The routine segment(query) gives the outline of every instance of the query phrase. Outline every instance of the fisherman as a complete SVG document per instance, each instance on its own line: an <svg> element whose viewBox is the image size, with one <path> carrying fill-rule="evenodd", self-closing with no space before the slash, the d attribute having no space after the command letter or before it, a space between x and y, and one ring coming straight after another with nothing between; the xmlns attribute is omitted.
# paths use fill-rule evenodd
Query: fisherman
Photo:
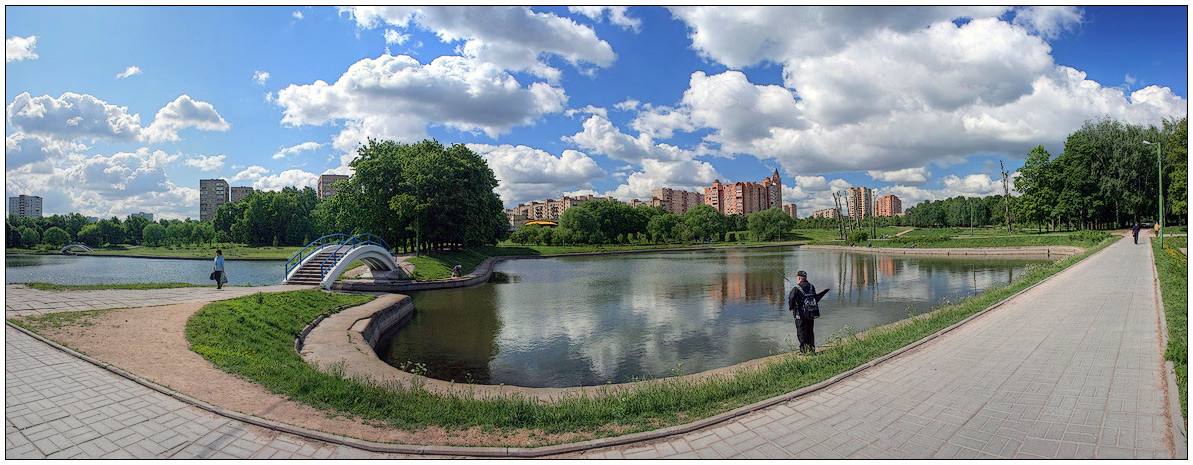
<svg viewBox="0 0 1193 465"><path fill-rule="evenodd" d="M814 314L812 310L803 304L808 297L815 299L816 295L815 287L807 279L807 273L801 269L797 274L797 283L788 294L789 308L793 314L797 328L797 337L801 352L815 353L814 326L814 318L819 316L817 308Z"/></svg>

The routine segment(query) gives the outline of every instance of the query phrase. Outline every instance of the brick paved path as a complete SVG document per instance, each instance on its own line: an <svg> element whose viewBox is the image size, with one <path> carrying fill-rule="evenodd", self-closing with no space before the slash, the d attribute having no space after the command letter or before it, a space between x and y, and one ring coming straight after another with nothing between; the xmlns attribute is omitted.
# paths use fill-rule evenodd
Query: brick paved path
<svg viewBox="0 0 1193 465"><path fill-rule="evenodd" d="M140 290L122 290L118 289L82 291L43 291L20 285L5 285L5 303L6 317L35 315L56 312L116 308L134 308L193 302L207 302L228 299L261 292L265 293L314 288L314 286L280 285L255 287L227 286L220 290L214 288L200 287Z"/></svg>
<svg viewBox="0 0 1193 465"><path fill-rule="evenodd" d="M1171 458L1172 453L1163 387L1166 383L1158 326L1158 314L1149 247L1143 243L1135 246L1128 237L997 309L933 341L828 388L724 424L674 438L585 453L594 458L1015 458Z"/></svg>
<svg viewBox="0 0 1193 465"><path fill-rule="evenodd" d="M602 458L1171 458L1173 451L1163 388L1164 377L1149 248L1123 240L1002 306L933 341L825 389L725 423L668 439L569 455ZM43 457L163 457L186 458L310 457L359 458L388 456L278 433L207 413L60 352L6 326L5 382L6 458ZM41 301L52 308L12 309L8 302L15 289L9 286L5 313L82 310L75 305ZM142 302L161 297L161 291L143 291ZM110 305L98 298L88 306Z"/></svg>

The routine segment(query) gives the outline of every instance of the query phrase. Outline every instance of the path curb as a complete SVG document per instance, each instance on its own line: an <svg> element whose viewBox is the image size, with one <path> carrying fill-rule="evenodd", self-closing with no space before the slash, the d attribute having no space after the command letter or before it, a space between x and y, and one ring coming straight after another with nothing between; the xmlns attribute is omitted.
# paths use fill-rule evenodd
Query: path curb
<svg viewBox="0 0 1193 465"><path fill-rule="evenodd" d="M1172 444L1174 449L1172 458L1182 460L1188 460L1188 438L1184 423L1179 396L1179 391L1173 362L1163 359L1165 375L1167 383L1168 397L1166 401L1172 425ZM1161 340L1161 354L1168 349L1169 336L1162 294L1154 252L1150 240L1147 244L1153 272L1153 283L1155 292Z"/></svg>
<svg viewBox="0 0 1193 465"><path fill-rule="evenodd" d="M417 455L448 455L452 456L528 458L548 456L659 439L689 432L727 421L767 407L827 388L847 378L923 345L1003 305L1007 302L1067 271L1078 262L952 325L883 356L835 376L827 380L707 418L686 424L614 437L596 439L580 442L531 448L416 445L381 443L337 435L278 422L226 409L169 389L114 366L58 344L6 320L7 325L56 349L165 395L220 416L265 428L328 443L348 446L372 452Z"/></svg>

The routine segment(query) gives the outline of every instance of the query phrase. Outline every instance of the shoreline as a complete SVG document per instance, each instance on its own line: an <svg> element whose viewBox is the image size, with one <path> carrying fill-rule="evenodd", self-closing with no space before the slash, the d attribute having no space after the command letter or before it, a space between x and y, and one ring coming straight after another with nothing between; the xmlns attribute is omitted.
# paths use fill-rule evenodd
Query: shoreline
<svg viewBox="0 0 1193 465"><path fill-rule="evenodd" d="M215 257L175 257L161 256L141 255L119 254L98 254L76 253L47 253L43 254L35 253L18 253L6 252L5 255L40 256L61 256L112 257L135 258L157 259L178 260L204 260L209 261ZM289 259L283 258L267 258L257 257L235 258L229 258L225 256L226 261L286 261Z"/></svg>

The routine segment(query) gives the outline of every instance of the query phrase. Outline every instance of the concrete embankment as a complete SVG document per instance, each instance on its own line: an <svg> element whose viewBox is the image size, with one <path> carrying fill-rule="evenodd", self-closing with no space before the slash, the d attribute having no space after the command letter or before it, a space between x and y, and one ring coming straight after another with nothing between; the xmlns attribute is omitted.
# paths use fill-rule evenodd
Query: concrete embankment
<svg viewBox="0 0 1193 465"><path fill-rule="evenodd" d="M901 248L845 246L820 245L807 245L802 248L810 249L839 250L853 252L904 255L945 256L973 256L1028 257L1035 258L1042 257L1060 259L1080 253L1084 249L1074 246L1036 246L1014 247L979 248Z"/></svg>

